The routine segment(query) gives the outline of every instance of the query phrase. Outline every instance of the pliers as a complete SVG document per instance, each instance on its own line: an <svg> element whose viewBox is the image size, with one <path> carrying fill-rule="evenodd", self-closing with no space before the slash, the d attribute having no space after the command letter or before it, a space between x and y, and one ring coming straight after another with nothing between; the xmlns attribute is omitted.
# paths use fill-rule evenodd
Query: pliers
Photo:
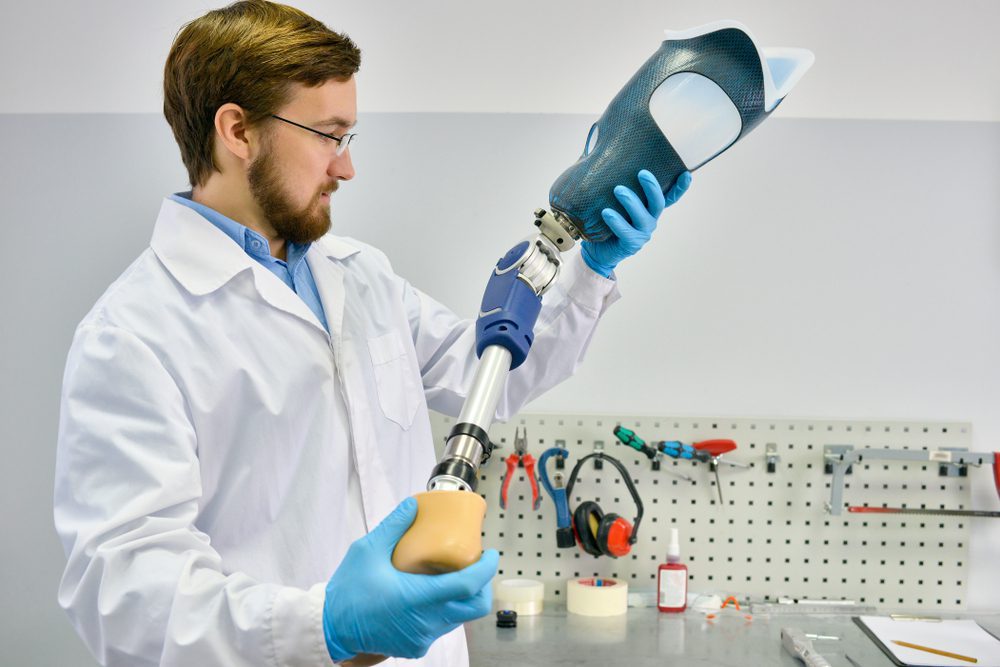
<svg viewBox="0 0 1000 667"><path fill-rule="evenodd" d="M514 446L515 452L505 459L507 471L500 490L500 508L507 509L507 501L508 489L516 467L524 467L531 486L532 492L532 510L538 510L541 500L538 489L538 485L534 470L535 466L535 459L527 451L526 427L523 433L518 426L515 431Z"/></svg>

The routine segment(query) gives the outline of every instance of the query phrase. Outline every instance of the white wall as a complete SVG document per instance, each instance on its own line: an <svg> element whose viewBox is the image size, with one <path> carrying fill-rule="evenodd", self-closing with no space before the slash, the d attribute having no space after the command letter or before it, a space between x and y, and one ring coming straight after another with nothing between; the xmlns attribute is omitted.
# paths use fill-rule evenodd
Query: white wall
<svg viewBox="0 0 1000 667"><path fill-rule="evenodd" d="M1000 66L995 27L1000 21L1000 3L990 0L968 0L946 3L935 0L789 0L680 2L667 0L625 0L615 3L586 0L511 0L501 3L464 2L460 0L372 0L365 2L300 1L292 3L356 39L364 51L361 103L365 111L405 112L424 111L464 112L599 113L618 87L655 48L665 28L686 28L725 18L745 22L764 46L805 46L817 53L815 68L777 113L781 117L915 119L1000 121L1000 87L995 85ZM162 66L173 37L183 23L225 3L208 0L174 0L166 2L44 0L31 3L3 0L3 20L0 24L0 112L160 112Z"/></svg>

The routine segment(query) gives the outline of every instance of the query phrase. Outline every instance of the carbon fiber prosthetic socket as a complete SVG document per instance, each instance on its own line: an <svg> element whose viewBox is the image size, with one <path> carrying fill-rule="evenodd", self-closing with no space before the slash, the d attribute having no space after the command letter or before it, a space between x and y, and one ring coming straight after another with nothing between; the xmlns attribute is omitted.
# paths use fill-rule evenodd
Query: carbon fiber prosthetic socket
<svg viewBox="0 0 1000 667"><path fill-rule="evenodd" d="M587 240L603 241L613 235L600 216L602 208L613 208L626 215L612 193L615 185L626 185L643 197L637 174L642 168L652 171L666 193L686 167L650 114L649 101L654 91L670 76L683 72L699 74L716 83L729 97L738 111L742 125L737 140L745 135L766 117L762 62L755 45L747 34L737 28L727 28L688 39L665 41L617 94L591 131L584 153L577 162L563 172L551 187L549 197L552 208L568 218Z"/></svg>

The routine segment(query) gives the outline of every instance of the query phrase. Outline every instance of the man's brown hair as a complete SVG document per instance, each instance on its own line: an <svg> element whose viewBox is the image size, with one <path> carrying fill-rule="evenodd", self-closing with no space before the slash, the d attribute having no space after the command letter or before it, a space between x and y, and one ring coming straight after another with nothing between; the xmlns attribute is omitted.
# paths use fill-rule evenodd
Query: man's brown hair
<svg viewBox="0 0 1000 667"><path fill-rule="evenodd" d="M292 82L314 87L332 79L347 81L360 67L360 50L350 38L330 30L323 23L292 7L263 0L244 0L210 12L184 25L176 36L165 65L164 84L164 113L177 142L192 185L202 185L217 167L213 159L214 118L219 106L234 102L246 111L248 125L259 123L287 103Z"/></svg>

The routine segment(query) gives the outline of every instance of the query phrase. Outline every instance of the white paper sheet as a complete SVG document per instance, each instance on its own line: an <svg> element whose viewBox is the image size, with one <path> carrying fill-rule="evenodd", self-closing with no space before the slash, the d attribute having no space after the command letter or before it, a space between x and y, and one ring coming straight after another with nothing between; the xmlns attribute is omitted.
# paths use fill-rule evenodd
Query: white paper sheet
<svg viewBox="0 0 1000 667"><path fill-rule="evenodd" d="M978 667L1000 667L1000 641L972 620L944 620L938 621L908 620L895 620L889 617L873 616L858 617L900 661L907 665L926 667L950 667L955 666L968 667L974 664ZM893 644L894 639L976 658L978 662L971 663Z"/></svg>

